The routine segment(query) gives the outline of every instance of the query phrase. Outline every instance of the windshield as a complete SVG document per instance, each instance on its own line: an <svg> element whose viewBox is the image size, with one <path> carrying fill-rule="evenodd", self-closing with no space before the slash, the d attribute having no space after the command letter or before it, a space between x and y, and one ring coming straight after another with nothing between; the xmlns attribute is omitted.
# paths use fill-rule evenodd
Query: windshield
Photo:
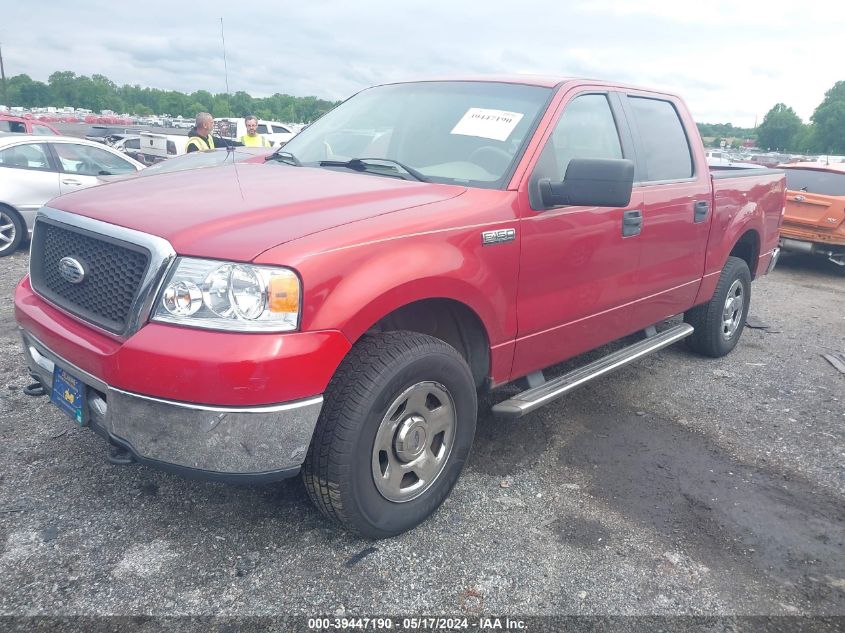
<svg viewBox="0 0 845 633"><path fill-rule="evenodd" d="M794 168L785 168L787 189L795 191L803 191L818 194L836 196L845 196L845 173L836 173L818 170Z"/></svg>
<svg viewBox="0 0 845 633"><path fill-rule="evenodd" d="M293 154L304 166L316 166L325 161L343 162L358 158L379 158L398 162L417 171L431 181L494 188L503 187L549 98L552 89L542 87L488 82L422 82L374 87L359 93L325 115L286 144L284 150ZM372 172L379 173L378 167L373 167Z"/></svg>

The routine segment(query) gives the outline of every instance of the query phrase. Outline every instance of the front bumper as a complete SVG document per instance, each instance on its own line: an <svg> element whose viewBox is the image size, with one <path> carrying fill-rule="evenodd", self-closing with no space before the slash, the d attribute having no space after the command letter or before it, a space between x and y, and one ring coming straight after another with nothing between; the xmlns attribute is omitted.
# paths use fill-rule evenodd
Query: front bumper
<svg viewBox="0 0 845 633"><path fill-rule="evenodd" d="M29 332L22 330L23 345L28 368L50 394L54 370L57 364L85 383L87 408L86 419L91 428L114 444L129 449L136 461L189 476L211 479L250 481L274 480L296 475L305 457L323 402L321 395L280 404L251 407L207 406L150 397L111 386L56 354Z"/></svg>

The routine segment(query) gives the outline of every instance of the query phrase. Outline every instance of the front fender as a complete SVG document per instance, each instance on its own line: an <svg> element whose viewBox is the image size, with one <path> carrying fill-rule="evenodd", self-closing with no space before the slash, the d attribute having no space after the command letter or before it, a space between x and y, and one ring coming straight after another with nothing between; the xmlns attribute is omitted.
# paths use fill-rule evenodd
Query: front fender
<svg viewBox="0 0 845 633"><path fill-rule="evenodd" d="M491 345L513 337L516 329L515 300L518 249L514 244L502 247L492 254L478 245L477 252L467 251L462 239L438 240L421 236L394 241L388 248L384 245L366 245L356 248L320 254L300 264L299 270L306 285L303 312L303 330L340 329L353 343L378 321L398 308L423 299L440 298L452 299L465 305L477 315L486 329Z"/></svg>

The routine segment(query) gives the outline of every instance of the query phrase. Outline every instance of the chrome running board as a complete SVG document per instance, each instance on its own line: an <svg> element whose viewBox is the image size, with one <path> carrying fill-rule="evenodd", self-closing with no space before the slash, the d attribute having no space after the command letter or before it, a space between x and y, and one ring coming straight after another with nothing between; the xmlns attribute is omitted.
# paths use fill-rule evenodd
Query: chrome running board
<svg viewBox="0 0 845 633"><path fill-rule="evenodd" d="M516 396L492 406L493 414L500 417L517 418L523 416L596 378L603 376L632 362L672 344L692 334L694 328L686 323L682 323L610 354L552 380L522 392Z"/></svg>

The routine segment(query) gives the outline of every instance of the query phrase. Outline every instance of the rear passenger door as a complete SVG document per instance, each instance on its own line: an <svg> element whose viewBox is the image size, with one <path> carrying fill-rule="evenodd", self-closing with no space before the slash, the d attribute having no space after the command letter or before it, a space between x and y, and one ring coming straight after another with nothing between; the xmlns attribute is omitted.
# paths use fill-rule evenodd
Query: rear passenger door
<svg viewBox="0 0 845 633"><path fill-rule="evenodd" d="M697 132L691 119L684 120L684 105L673 97L643 93L627 93L620 96L637 150L637 189L642 195L642 232L640 236L642 251L636 286L638 294L644 298L638 309L637 321L654 323L683 311L693 304L704 270L705 257L712 216L710 180Z"/></svg>

